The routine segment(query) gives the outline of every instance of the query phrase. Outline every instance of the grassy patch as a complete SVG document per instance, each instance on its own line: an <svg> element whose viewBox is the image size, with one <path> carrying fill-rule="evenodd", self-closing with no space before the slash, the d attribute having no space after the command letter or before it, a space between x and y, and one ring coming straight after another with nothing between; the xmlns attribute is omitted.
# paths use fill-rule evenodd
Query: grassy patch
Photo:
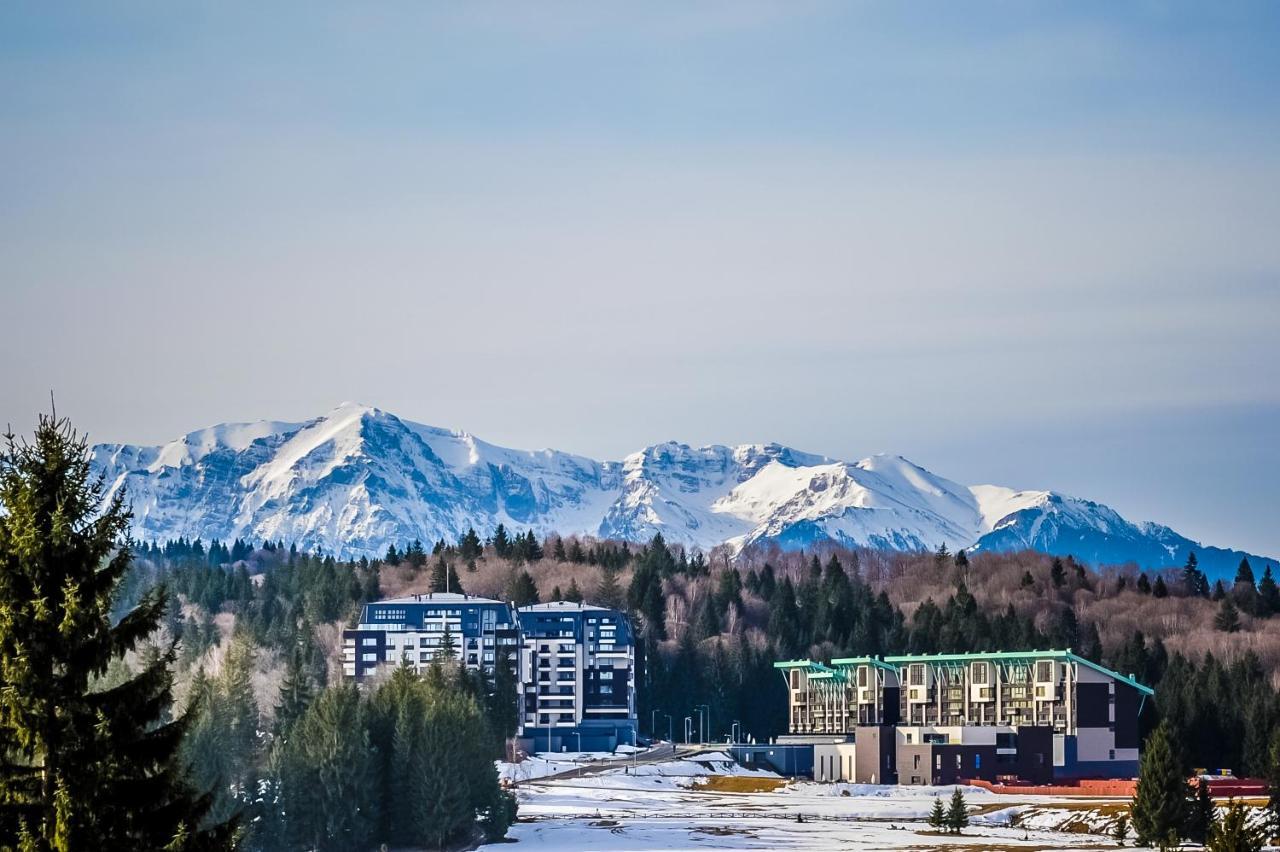
<svg viewBox="0 0 1280 852"><path fill-rule="evenodd" d="M705 792L738 793L762 793L773 792L786 784L785 779L739 776L711 775L700 781L693 789Z"/></svg>

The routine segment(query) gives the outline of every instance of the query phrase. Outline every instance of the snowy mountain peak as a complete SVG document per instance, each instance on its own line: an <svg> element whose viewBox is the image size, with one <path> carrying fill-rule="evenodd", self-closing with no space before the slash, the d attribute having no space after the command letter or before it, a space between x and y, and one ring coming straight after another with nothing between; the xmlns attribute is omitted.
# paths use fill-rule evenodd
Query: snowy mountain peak
<svg viewBox="0 0 1280 852"><path fill-rule="evenodd" d="M125 487L135 510L135 537L158 540L178 537L280 539L342 555L379 554L391 543L458 538L469 526L486 535L500 522L513 528L644 541L659 531L670 541L704 549L771 543L790 549L820 543L911 550L974 548L996 550L1032 548L1098 562L1136 561L1147 566L1178 564L1194 548L1211 574L1232 572L1240 554L1201 546L1158 524L1131 524L1108 506L1047 491L1021 491L994 485L962 486L895 454L877 454L852 463L771 443L693 447L673 440L653 445L611 463L548 449L531 451L502 448L464 432L413 423L370 405L346 401L324 415L302 423L276 421L224 424L192 432L162 446L98 445L92 457L114 491Z"/></svg>

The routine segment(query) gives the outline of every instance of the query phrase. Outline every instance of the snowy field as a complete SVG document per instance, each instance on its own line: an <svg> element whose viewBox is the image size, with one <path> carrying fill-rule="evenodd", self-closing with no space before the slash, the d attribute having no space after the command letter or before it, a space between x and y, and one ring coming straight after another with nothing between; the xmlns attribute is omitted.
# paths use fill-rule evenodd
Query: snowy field
<svg viewBox="0 0 1280 852"><path fill-rule="evenodd" d="M520 821L511 828L510 838L531 849L624 851L733 849L817 850L821 849L896 850L966 849L977 850L1072 850L1116 847L1105 834L1122 803L1118 801L1001 796L976 788L964 789L972 813L970 826L962 836L937 835L924 822L936 796L949 797L953 789L788 782L768 772L744 770L723 754L712 753L672 762L610 769L584 777L530 781L519 785Z"/></svg>

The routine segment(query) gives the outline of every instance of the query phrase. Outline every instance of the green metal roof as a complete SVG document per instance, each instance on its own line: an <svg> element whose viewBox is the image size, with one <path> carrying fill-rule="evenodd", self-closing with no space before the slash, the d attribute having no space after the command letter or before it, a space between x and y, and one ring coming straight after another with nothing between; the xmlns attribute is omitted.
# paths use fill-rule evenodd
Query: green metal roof
<svg viewBox="0 0 1280 852"><path fill-rule="evenodd" d="M1004 652L935 654L886 656L884 661L900 666L912 663L937 663L983 661L1011 661L1052 659L1072 661L1085 666L1132 687L1149 696L1155 696L1153 689L1136 681L1132 678L1113 671L1073 653L1070 649L1064 650L1040 650Z"/></svg>
<svg viewBox="0 0 1280 852"><path fill-rule="evenodd" d="M836 658L831 661L831 666L850 668L863 665L869 665L889 671L897 672L897 667L889 664L876 657L866 656L862 657Z"/></svg>
<svg viewBox="0 0 1280 852"><path fill-rule="evenodd" d="M1106 668L1068 650L1045 650L973 653L960 653L886 656L882 659L874 657L854 657L832 659L832 668L810 660L777 661L773 664L776 669L802 669L817 679L843 679L846 675L840 670L860 665L871 665L888 670L896 671L909 663L964 663L976 661L1018 661L1050 659L1071 661L1083 665L1117 681L1125 684L1148 696L1154 696L1154 690L1132 678Z"/></svg>

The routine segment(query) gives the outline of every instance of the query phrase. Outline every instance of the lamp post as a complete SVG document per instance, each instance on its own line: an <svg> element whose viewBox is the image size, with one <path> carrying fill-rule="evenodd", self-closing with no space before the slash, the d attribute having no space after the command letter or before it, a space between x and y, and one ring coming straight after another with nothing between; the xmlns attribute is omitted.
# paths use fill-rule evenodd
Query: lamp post
<svg viewBox="0 0 1280 852"><path fill-rule="evenodd" d="M581 743L581 733L577 731L574 731L573 734L577 739L577 750L580 756L582 754Z"/></svg>
<svg viewBox="0 0 1280 852"><path fill-rule="evenodd" d="M684 718L684 735L685 745L688 746L690 739L690 732L692 721L692 719L689 715Z"/></svg>
<svg viewBox="0 0 1280 852"><path fill-rule="evenodd" d="M732 744L737 744L738 736L738 731L740 727L740 723L738 720L734 720L731 727L731 740Z"/></svg>
<svg viewBox="0 0 1280 852"><path fill-rule="evenodd" d="M702 724L701 741L705 744L707 740L707 736L711 731L710 718L710 709L708 704L698 705L702 712L701 718Z"/></svg>
<svg viewBox="0 0 1280 852"><path fill-rule="evenodd" d="M656 716L659 711L656 709L651 710L651 736L656 737Z"/></svg>
<svg viewBox="0 0 1280 852"><path fill-rule="evenodd" d="M673 724L672 716L669 714L664 714L668 722L668 742L674 743L672 723Z"/></svg>

